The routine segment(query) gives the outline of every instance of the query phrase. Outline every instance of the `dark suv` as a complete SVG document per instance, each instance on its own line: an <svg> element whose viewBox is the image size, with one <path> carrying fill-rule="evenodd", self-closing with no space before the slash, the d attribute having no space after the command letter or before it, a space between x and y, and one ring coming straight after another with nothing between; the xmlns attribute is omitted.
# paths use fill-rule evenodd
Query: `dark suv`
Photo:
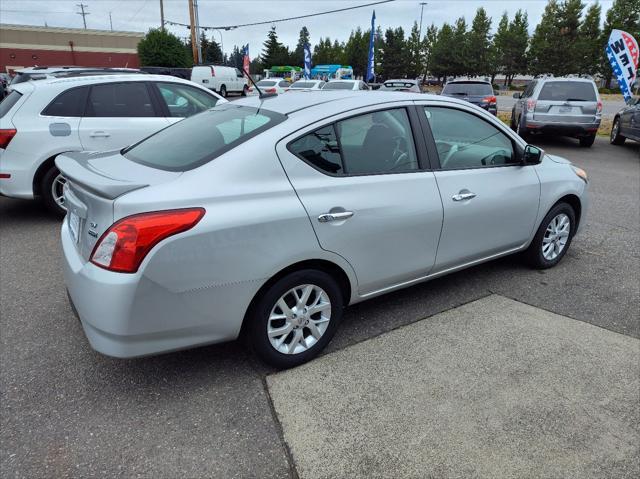
<svg viewBox="0 0 640 479"><path fill-rule="evenodd" d="M497 99L492 86L490 82L473 80L455 80L447 83L442 90L441 95L451 97L462 99L478 106L488 111L494 115L497 115Z"/></svg>

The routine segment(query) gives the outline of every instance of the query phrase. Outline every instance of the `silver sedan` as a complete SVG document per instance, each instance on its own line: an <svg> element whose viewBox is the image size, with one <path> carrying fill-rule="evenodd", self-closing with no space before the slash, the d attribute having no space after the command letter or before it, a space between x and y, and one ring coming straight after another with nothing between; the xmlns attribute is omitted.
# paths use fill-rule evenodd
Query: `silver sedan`
<svg viewBox="0 0 640 479"><path fill-rule="evenodd" d="M327 345L339 326L345 306L506 255L522 252L533 267L550 268L563 259L587 209L587 177L584 171L525 142L492 115L466 102L439 96L407 93L325 92L248 98L219 106L171 126L126 149L103 153L76 153L58 157L56 163L67 179L64 197L69 210L61 231L66 285L91 346L105 354L118 357L144 356L246 337L260 358L278 367L292 367L313 358Z"/></svg>

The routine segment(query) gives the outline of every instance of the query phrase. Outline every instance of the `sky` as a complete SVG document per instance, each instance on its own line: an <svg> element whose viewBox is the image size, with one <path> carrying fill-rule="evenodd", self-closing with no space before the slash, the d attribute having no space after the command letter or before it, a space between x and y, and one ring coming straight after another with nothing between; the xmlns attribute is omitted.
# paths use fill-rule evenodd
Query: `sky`
<svg viewBox="0 0 640 479"><path fill-rule="evenodd" d="M0 0L0 22L11 24L44 25L83 28L83 22L78 5L81 1L85 6L87 27L95 29L110 29L110 11L114 30L135 31L144 31L160 26L160 0ZM359 26L365 31L370 25L372 10L376 10L376 24L383 28L402 26L407 34L415 21L419 22L421 10L420 0L396 0L389 3L338 13L277 23L276 27L280 41L292 48L296 45L301 27L306 25L310 32L312 45L318 42L320 37L346 41L351 31ZM222 26L271 20L372 3L376 0L197 0L199 7L200 26ZM547 1L543 0L429 0L424 8L423 19L423 31L432 23L439 26L446 22L452 22L463 15L469 25L477 8L484 7L493 19L493 28L497 27L500 15L505 11L512 17L517 9L522 8L528 12L531 32L539 21ZM259 54L271 25L267 24L226 31L208 31L207 35L222 41L225 53L230 53L234 45L249 44L251 58ZM164 0L165 20L189 24L189 12L187 0ZM185 39L190 33L186 27L168 26L168 30ZM600 0L604 13L612 5L612 0ZM582 0L587 6L596 0Z"/></svg>

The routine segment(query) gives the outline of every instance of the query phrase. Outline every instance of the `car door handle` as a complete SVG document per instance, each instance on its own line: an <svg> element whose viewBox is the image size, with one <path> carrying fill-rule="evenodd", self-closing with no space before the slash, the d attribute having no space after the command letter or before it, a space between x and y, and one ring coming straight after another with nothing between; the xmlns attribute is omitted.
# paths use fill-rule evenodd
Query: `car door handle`
<svg viewBox="0 0 640 479"><path fill-rule="evenodd" d="M110 137L110 134L104 131L95 131L90 134L90 137L94 138L98 138L103 137L101 138L106 138Z"/></svg>
<svg viewBox="0 0 640 479"><path fill-rule="evenodd" d="M318 216L318 221L322 223L344 220L351 218L355 214L350 211L342 211L344 212L325 213Z"/></svg>
<svg viewBox="0 0 640 479"><path fill-rule="evenodd" d="M461 192L457 194L452 196L452 200L455 201L461 201L468 200L472 199L476 197L476 194L471 192Z"/></svg>

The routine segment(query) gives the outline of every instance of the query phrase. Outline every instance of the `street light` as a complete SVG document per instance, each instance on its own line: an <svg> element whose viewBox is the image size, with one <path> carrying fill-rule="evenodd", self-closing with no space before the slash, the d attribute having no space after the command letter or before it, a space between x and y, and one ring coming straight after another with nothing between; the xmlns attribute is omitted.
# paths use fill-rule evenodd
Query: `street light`
<svg viewBox="0 0 640 479"><path fill-rule="evenodd" d="M422 38L421 35L422 24L423 16L423 12L424 6L428 4L427 2L420 2L421 7L421 11L419 29L419 40L420 42Z"/></svg>

